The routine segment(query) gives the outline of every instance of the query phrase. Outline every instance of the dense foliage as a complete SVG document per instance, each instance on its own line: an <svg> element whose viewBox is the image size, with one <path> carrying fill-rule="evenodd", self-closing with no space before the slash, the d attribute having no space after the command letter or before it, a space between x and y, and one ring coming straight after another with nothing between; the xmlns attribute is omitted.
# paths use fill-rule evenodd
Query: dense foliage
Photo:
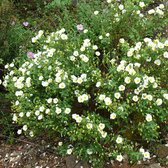
<svg viewBox="0 0 168 168"><path fill-rule="evenodd" d="M143 159L150 159L151 155L147 148L149 143L154 142L163 137L164 131L167 130L166 123L168 119L167 103L168 97L166 76L168 64L167 60L168 56L168 40L163 36L162 32L168 21L167 12L166 8L162 3L158 4L152 4L153 1L149 0L142 2L138 0L117 2L110 0L104 1L99 0L95 1L82 1L72 10L68 10L72 6L65 7L64 4L57 6L63 11L59 19L59 30L50 33L40 30L32 40L31 50L25 54L25 60L15 60L4 67L9 71L4 80L3 85L8 89L10 98L13 104L13 121L23 126L22 128L18 130L18 134L26 134L32 137L46 131L56 137L60 137L61 141L58 144L58 151L62 154L73 154L91 163L93 167L100 167L107 160L116 160L120 162L128 156L129 160L134 162ZM54 7L54 3L46 8Z"/></svg>

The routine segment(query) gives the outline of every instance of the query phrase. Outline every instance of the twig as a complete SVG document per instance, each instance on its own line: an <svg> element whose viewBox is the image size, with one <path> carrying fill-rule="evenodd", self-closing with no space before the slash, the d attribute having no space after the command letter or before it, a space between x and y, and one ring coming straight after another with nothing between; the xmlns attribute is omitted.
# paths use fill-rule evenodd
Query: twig
<svg viewBox="0 0 168 168"><path fill-rule="evenodd" d="M22 142L36 146L41 146L28 141L19 139L17 138L11 137L14 139L18 141ZM1 133L0 137L3 138L9 138L9 136L3 135Z"/></svg>

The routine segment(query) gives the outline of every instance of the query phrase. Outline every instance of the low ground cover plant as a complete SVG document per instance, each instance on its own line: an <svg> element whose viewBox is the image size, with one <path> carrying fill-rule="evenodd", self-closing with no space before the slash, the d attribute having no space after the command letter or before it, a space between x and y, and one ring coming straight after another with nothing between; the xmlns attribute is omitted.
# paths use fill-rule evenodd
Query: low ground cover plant
<svg viewBox="0 0 168 168"><path fill-rule="evenodd" d="M166 76L168 61L168 40L162 35L162 30L167 23L167 10L163 3L156 4L152 4L153 1L149 0L142 2L137 0L118 2L109 0L105 1L98 1L80 2L71 14L67 8L62 15L64 19L60 18L60 27L56 32L46 33L41 29L32 39L32 44L29 51L24 55L25 59L20 61L16 59L11 63L5 66L8 73L4 78L3 85L9 90L9 96L12 101L13 115L13 121L23 126L17 131L18 135L23 133L32 137L46 131L53 136L60 138L57 149L61 154L68 155L73 154L80 158L89 162L95 168L102 166L105 161L115 160L121 162L128 157L131 163L142 159L147 160L153 157L148 148L149 144L156 142L163 137L167 129L166 125L168 118L167 103L168 97Z"/></svg>
<svg viewBox="0 0 168 168"><path fill-rule="evenodd" d="M23 44L26 45L29 38L31 39L32 33L31 31L27 29L27 26L25 24L25 22L22 23L19 17L16 9L14 5L15 4L8 0L2 0L0 3L0 30L1 34L0 39L0 46L1 54L0 59L3 61L0 61L4 64L11 62L12 62L12 60L18 56L19 49Z"/></svg>

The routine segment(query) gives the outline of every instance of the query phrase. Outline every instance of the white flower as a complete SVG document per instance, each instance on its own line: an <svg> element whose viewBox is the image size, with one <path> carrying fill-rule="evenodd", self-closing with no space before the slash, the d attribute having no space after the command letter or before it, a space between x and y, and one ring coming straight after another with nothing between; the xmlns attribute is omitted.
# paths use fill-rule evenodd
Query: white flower
<svg viewBox="0 0 168 168"><path fill-rule="evenodd" d="M80 103L84 102L84 100L83 96L79 96L78 99L79 104Z"/></svg>
<svg viewBox="0 0 168 168"><path fill-rule="evenodd" d="M77 123L80 123L82 121L82 117L81 117L77 114L72 114L72 118L75 120L76 120Z"/></svg>
<svg viewBox="0 0 168 168"><path fill-rule="evenodd" d="M44 31L43 30L39 30L38 34L39 36L43 35Z"/></svg>
<svg viewBox="0 0 168 168"><path fill-rule="evenodd" d="M99 11L94 11L94 15L98 15L99 13Z"/></svg>
<svg viewBox="0 0 168 168"><path fill-rule="evenodd" d="M117 70L119 72L125 69L125 66L123 64L119 64L121 65L118 65Z"/></svg>
<svg viewBox="0 0 168 168"><path fill-rule="evenodd" d="M160 9L164 9L165 5L164 7L164 4L160 4L159 7Z"/></svg>
<svg viewBox="0 0 168 168"><path fill-rule="evenodd" d="M125 9L124 8L124 7L121 3L119 6L120 11L121 10Z"/></svg>
<svg viewBox="0 0 168 168"><path fill-rule="evenodd" d="M116 113L111 113L110 115L110 119L115 119L116 117Z"/></svg>
<svg viewBox="0 0 168 168"><path fill-rule="evenodd" d="M132 100L135 102L137 102L139 99L137 95L136 95L134 96L133 96Z"/></svg>
<svg viewBox="0 0 168 168"><path fill-rule="evenodd" d="M86 29L85 28L83 32L86 33L89 31Z"/></svg>
<svg viewBox="0 0 168 168"><path fill-rule="evenodd" d="M55 82L60 83L62 80L60 76L56 76L55 81Z"/></svg>
<svg viewBox="0 0 168 168"><path fill-rule="evenodd" d="M62 89L64 89L66 86L64 82L63 82L59 84L59 88Z"/></svg>
<svg viewBox="0 0 168 168"><path fill-rule="evenodd" d="M136 72L133 68L129 70L129 74L131 75L135 75L136 73Z"/></svg>
<svg viewBox="0 0 168 168"><path fill-rule="evenodd" d="M31 86L31 78L29 76L26 80L26 84L28 88L29 87Z"/></svg>
<svg viewBox="0 0 168 168"><path fill-rule="evenodd" d="M98 51L95 52L96 56L100 56L100 52Z"/></svg>
<svg viewBox="0 0 168 168"><path fill-rule="evenodd" d="M160 42L157 44L158 48L162 49L163 47L164 49L164 44Z"/></svg>
<svg viewBox="0 0 168 168"><path fill-rule="evenodd" d="M167 101L168 99L168 94L164 93L166 94L163 94L163 96Z"/></svg>
<svg viewBox="0 0 168 168"><path fill-rule="evenodd" d="M152 9L148 11L148 15L149 13L150 15L155 13L155 11L156 10Z"/></svg>
<svg viewBox="0 0 168 168"><path fill-rule="evenodd" d="M48 81L42 81L42 85L43 87L47 87L49 85Z"/></svg>
<svg viewBox="0 0 168 168"><path fill-rule="evenodd" d="M165 57L163 58L168 58L168 52L164 52L163 56Z"/></svg>
<svg viewBox="0 0 168 168"><path fill-rule="evenodd" d="M71 110L70 108L66 108L64 112L67 114L68 114L72 111Z"/></svg>
<svg viewBox="0 0 168 168"><path fill-rule="evenodd" d="M68 38L69 37L65 34L61 34L61 39L63 40L67 40Z"/></svg>
<svg viewBox="0 0 168 168"><path fill-rule="evenodd" d="M60 114L62 110L60 109L62 108L56 107L56 111L55 109L56 114Z"/></svg>
<svg viewBox="0 0 168 168"><path fill-rule="evenodd" d="M128 61L122 60L120 62L121 65L125 65L127 62Z"/></svg>
<svg viewBox="0 0 168 168"><path fill-rule="evenodd" d="M41 113L38 117L38 121L39 120L43 119L43 115Z"/></svg>
<svg viewBox="0 0 168 168"><path fill-rule="evenodd" d="M24 84L21 82L17 80L15 84L14 85L16 88L21 89L24 87Z"/></svg>
<svg viewBox="0 0 168 168"><path fill-rule="evenodd" d="M65 32L65 28L63 28L58 32L61 34Z"/></svg>
<svg viewBox="0 0 168 168"><path fill-rule="evenodd" d="M157 8L156 9L156 13L158 13L160 15L164 15L164 13L161 9Z"/></svg>
<svg viewBox="0 0 168 168"><path fill-rule="evenodd" d="M28 128L27 125L24 125L22 129L24 130L22 131L27 131Z"/></svg>
<svg viewBox="0 0 168 168"><path fill-rule="evenodd" d="M54 98L53 101L54 104L57 104L58 103L58 99L56 98Z"/></svg>
<svg viewBox="0 0 168 168"><path fill-rule="evenodd" d="M117 99L119 99L121 96L122 95L118 92L114 94L114 97Z"/></svg>
<svg viewBox="0 0 168 168"><path fill-rule="evenodd" d="M132 52L131 50L127 52L127 56L129 57L133 56L133 50Z"/></svg>
<svg viewBox="0 0 168 168"><path fill-rule="evenodd" d="M111 0L107 0L107 3L111 3L113 1Z"/></svg>
<svg viewBox="0 0 168 168"><path fill-rule="evenodd" d="M145 7L145 3L144 2L140 2L139 5L141 8Z"/></svg>
<svg viewBox="0 0 168 168"><path fill-rule="evenodd" d="M83 62L88 62L89 60L90 59L86 56L85 55L82 59Z"/></svg>
<svg viewBox="0 0 168 168"><path fill-rule="evenodd" d="M123 113L124 109L121 105L119 108L118 106L118 110L122 111Z"/></svg>
<svg viewBox="0 0 168 168"><path fill-rule="evenodd" d="M86 127L90 130L91 129L93 128L93 124L91 123L87 123Z"/></svg>
<svg viewBox="0 0 168 168"><path fill-rule="evenodd" d="M18 136L19 135L23 132L22 131L20 128L17 132Z"/></svg>
<svg viewBox="0 0 168 168"><path fill-rule="evenodd" d="M37 38L35 37L32 38L32 43L36 43L37 42Z"/></svg>
<svg viewBox="0 0 168 168"><path fill-rule="evenodd" d="M140 83L141 79L138 77L137 76L134 80L135 83L138 84Z"/></svg>
<svg viewBox="0 0 168 168"><path fill-rule="evenodd" d="M15 94L17 96L23 96L23 91L16 91Z"/></svg>
<svg viewBox="0 0 168 168"><path fill-rule="evenodd" d="M161 100L160 98L156 100L156 103L159 107L161 105L163 101L162 102L162 98Z"/></svg>
<svg viewBox="0 0 168 168"><path fill-rule="evenodd" d="M125 90L125 86L124 85L120 85L119 87L119 91L124 91Z"/></svg>
<svg viewBox="0 0 168 168"><path fill-rule="evenodd" d="M75 56L70 56L70 60L73 61L77 60L76 59Z"/></svg>
<svg viewBox="0 0 168 168"><path fill-rule="evenodd" d="M101 34L99 37L100 40L104 38L103 37Z"/></svg>
<svg viewBox="0 0 168 168"><path fill-rule="evenodd" d="M120 154L121 155L117 155L116 160L120 162L123 160L123 156Z"/></svg>
<svg viewBox="0 0 168 168"><path fill-rule="evenodd" d="M158 59L154 61L154 65L155 64L159 66L161 64L161 60Z"/></svg>
<svg viewBox="0 0 168 168"><path fill-rule="evenodd" d="M68 155L71 155L73 151L72 147L71 149L68 149L67 152Z"/></svg>
<svg viewBox="0 0 168 168"><path fill-rule="evenodd" d="M148 43L152 41L150 38L144 38L144 42Z"/></svg>
<svg viewBox="0 0 168 168"><path fill-rule="evenodd" d="M126 77L124 81L125 81L125 83L129 84L131 82L131 78L130 77Z"/></svg>
<svg viewBox="0 0 168 168"><path fill-rule="evenodd" d="M62 146L63 144L63 142L58 142L58 146Z"/></svg>
<svg viewBox="0 0 168 168"><path fill-rule="evenodd" d="M107 132L103 131L101 131L101 134L104 139L107 135Z"/></svg>
<svg viewBox="0 0 168 168"><path fill-rule="evenodd" d="M90 155L94 152L90 149L87 149L87 154Z"/></svg>
<svg viewBox="0 0 168 168"><path fill-rule="evenodd" d="M123 14L128 10L124 9L122 10L122 14Z"/></svg>
<svg viewBox="0 0 168 168"><path fill-rule="evenodd" d="M134 90L134 93L138 95L140 92L140 90L138 88Z"/></svg>
<svg viewBox="0 0 168 168"><path fill-rule="evenodd" d="M14 82L17 81L17 77L14 76L12 79Z"/></svg>
<svg viewBox="0 0 168 168"><path fill-rule="evenodd" d="M77 83L77 79L78 79L75 75L71 75L71 78L74 83Z"/></svg>
<svg viewBox="0 0 168 168"><path fill-rule="evenodd" d="M147 99L150 101L154 100L153 99L153 96L151 95L147 95Z"/></svg>
<svg viewBox="0 0 168 168"><path fill-rule="evenodd" d="M125 43L125 39L124 38L120 38L122 39L119 39L119 41L121 44Z"/></svg>
<svg viewBox="0 0 168 168"><path fill-rule="evenodd" d="M49 114L50 113L50 109L46 109L45 114Z"/></svg>
<svg viewBox="0 0 168 168"><path fill-rule="evenodd" d="M106 33L106 37L109 37L110 35L110 33Z"/></svg>
<svg viewBox="0 0 168 168"><path fill-rule="evenodd" d="M168 46L168 41L167 39L164 43L165 46Z"/></svg>
<svg viewBox="0 0 168 168"><path fill-rule="evenodd" d="M82 121L82 117L78 116L77 115L76 122L79 123Z"/></svg>
<svg viewBox="0 0 168 168"><path fill-rule="evenodd" d="M96 87L100 87L101 86L101 82L97 82L96 85Z"/></svg>
<svg viewBox="0 0 168 168"><path fill-rule="evenodd" d="M116 59L111 59L110 62L113 66L116 61Z"/></svg>
<svg viewBox="0 0 168 168"><path fill-rule="evenodd" d="M33 137L34 135L33 131L30 131L29 135L31 136L29 137Z"/></svg>
<svg viewBox="0 0 168 168"><path fill-rule="evenodd" d="M153 85L153 88L157 88L158 86L159 85L155 82Z"/></svg>
<svg viewBox="0 0 168 168"><path fill-rule="evenodd" d="M52 79L50 77L48 80L48 83L52 83Z"/></svg>
<svg viewBox="0 0 168 168"><path fill-rule="evenodd" d="M98 46L97 45L93 45L93 50L97 50L98 48Z"/></svg>
<svg viewBox="0 0 168 168"><path fill-rule="evenodd" d="M140 67L142 65L139 63L134 63L135 67Z"/></svg>
<svg viewBox="0 0 168 168"><path fill-rule="evenodd" d="M148 80L152 83L156 82L155 81L155 78L153 77L148 77Z"/></svg>
<svg viewBox="0 0 168 168"><path fill-rule="evenodd" d="M13 67L14 67L14 63L12 63L8 66Z"/></svg>
<svg viewBox="0 0 168 168"><path fill-rule="evenodd" d="M128 72L132 69L133 69L133 64L131 63L127 65L125 70Z"/></svg>
<svg viewBox="0 0 168 168"><path fill-rule="evenodd" d="M152 121L152 115L151 114L147 114L146 116L146 120L149 122Z"/></svg>
<svg viewBox="0 0 168 168"><path fill-rule="evenodd" d="M46 103L50 103L48 104L52 103L52 98L50 98L46 100L48 102Z"/></svg>
<svg viewBox="0 0 168 168"><path fill-rule="evenodd" d="M148 62L150 62L151 61L151 57L150 57L145 60Z"/></svg>
<svg viewBox="0 0 168 168"><path fill-rule="evenodd" d="M145 151L142 147L141 149L140 147L139 152L144 153Z"/></svg>
<svg viewBox="0 0 168 168"><path fill-rule="evenodd" d="M146 152L143 153L144 158L146 159L150 159L150 153L146 151Z"/></svg>
<svg viewBox="0 0 168 168"><path fill-rule="evenodd" d="M36 110L35 113L36 116L39 116L40 115L40 111L38 110Z"/></svg>
<svg viewBox="0 0 168 168"><path fill-rule="evenodd" d="M86 101L90 98L89 97L87 94L83 94L82 96L85 102Z"/></svg>
<svg viewBox="0 0 168 168"><path fill-rule="evenodd" d="M17 121L17 120L18 116L17 118L16 114L14 114L12 119L13 121Z"/></svg>
<svg viewBox="0 0 168 168"><path fill-rule="evenodd" d="M15 102L16 107L17 106L20 104L18 100Z"/></svg>
<svg viewBox="0 0 168 168"><path fill-rule="evenodd" d="M105 104L108 106L112 103L112 102L111 98L107 97L104 99Z"/></svg>
<svg viewBox="0 0 168 168"><path fill-rule="evenodd" d="M102 130L105 128L105 124L101 123L100 123L98 127L101 131Z"/></svg>
<svg viewBox="0 0 168 168"><path fill-rule="evenodd" d="M78 51L74 51L73 54L74 56L78 56L79 54L79 52Z"/></svg>
<svg viewBox="0 0 168 168"><path fill-rule="evenodd" d="M43 112L45 109L44 105L43 107L42 105L39 109L40 112Z"/></svg>
<svg viewBox="0 0 168 168"><path fill-rule="evenodd" d="M105 99L106 96L104 94L100 94L99 96L99 100L101 100L101 101Z"/></svg>
<svg viewBox="0 0 168 168"><path fill-rule="evenodd" d="M120 137L117 137L116 142L118 144L122 143L123 141L124 140Z"/></svg>
<svg viewBox="0 0 168 168"><path fill-rule="evenodd" d="M83 51L81 52L85 51L85 46L82 46L80 49L80 51Z"/></svg>

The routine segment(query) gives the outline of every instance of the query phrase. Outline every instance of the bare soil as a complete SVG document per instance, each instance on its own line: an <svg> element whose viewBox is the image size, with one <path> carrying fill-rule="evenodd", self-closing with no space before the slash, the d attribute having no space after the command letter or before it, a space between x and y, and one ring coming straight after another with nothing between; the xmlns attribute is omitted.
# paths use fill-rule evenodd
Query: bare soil
<svg viewBox="0 0 168 168"><path fill-rule="evenodd" d="M32 140L27 139L24 137L19 137L17 141L13 144L7 144L4 138L0 138L0 168L91 168L91 167L88 163L77 160L74 156L62 157L57 154L52 146L48 144L45 140L38 139ZM128 161L124 160L126 161L122 164L117 162L112 163L108 163L102 168L168 168L168 165L162 165L162 166L158 163L157 162L155 158L154 158L149 162L144 162L140 164L133 165L129 165ZM160 151L163 155L163 149L159 148ZM166 149L168 148L163 148Z"/></svg>

